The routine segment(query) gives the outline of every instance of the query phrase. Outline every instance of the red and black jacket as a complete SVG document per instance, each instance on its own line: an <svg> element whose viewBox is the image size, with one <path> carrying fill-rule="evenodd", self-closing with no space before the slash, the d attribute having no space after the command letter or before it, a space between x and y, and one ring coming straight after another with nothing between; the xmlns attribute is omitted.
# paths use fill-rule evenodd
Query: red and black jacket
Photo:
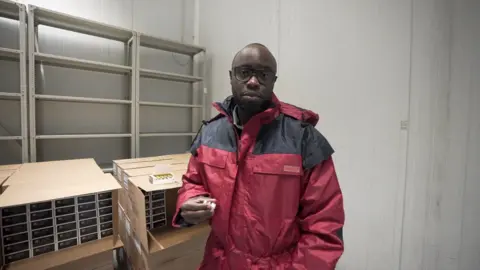
<svg viewBox="0 0 480 270"><path fill-rule="evenodd" d="M206 123L192 145L191 150L193 155L183 180L184 184L180 190L177 205L177 216L174 220L174 225L179 226L178 208L188 199L197 196L209 196L217 200L217 206L211 221L212 232L207 242L204 259L200 269L301 269L332 270L343 252L343 244L341 233L344 222L343 200L332 159L333 149L323 135L315 128L318 118L316 114L279 101L274 97L270 108L252 117L244 126L240 135L232 122L232 112L235 105L233 100L230 96L222 103L213 104L221 114Z"/></svg>

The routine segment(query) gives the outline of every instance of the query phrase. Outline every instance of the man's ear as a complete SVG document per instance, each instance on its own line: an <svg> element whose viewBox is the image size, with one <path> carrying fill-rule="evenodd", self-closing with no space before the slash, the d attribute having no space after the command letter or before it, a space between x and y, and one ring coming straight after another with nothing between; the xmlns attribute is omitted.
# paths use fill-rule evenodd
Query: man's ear
<svg viewBox="0 0 480 270"><path fill-rule="evenodd" d="M231 81L232 79L232 72L233 71L229 70L229 75Z"/></svg>

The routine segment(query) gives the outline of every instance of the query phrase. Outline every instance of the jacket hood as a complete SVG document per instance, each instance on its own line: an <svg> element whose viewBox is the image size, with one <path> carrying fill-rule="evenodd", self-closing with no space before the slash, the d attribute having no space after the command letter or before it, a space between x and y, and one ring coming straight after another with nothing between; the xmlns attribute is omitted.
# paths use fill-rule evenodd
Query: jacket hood
<svg viewBox="0 0 480 270"><path fill-rule="evenodd" d="M286 103L280 102L280 109L281 113L282 113L296 119L314 126L318 123L319 118L318 114L317 114L312 111L297 107L293 105Z"/></svg>

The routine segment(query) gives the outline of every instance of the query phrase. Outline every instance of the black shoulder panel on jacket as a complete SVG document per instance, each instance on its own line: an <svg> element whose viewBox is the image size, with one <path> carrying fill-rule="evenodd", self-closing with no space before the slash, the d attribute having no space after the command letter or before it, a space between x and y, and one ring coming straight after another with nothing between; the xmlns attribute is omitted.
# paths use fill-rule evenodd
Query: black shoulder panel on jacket
<svg viewBox="0 0 480 270"><path fill-rule="evenodd" d="M226 117L222 117L210 122L205 124L199 134L191 145L190 151L195 157L197 154L197 149L202 145L212 148L223 150L230 152L236 152L236 137L231 125Z"/></svg>
<svg viewBox="0 0 480 270"><path fill-rule="evenodd" d="M302 131L301 121L285 115L281 113L277 118L270 123L262 126L257 136L255 145L252 153L256 155L267 154L301 154L302 148L301 141L303 136Z"/></svg>
<svg viewBox="0 0 480 270"><path fill-rule="evenodd" d="M307 125L304 129L303 135L302 146L302 150L303 166L305 169L309 169L319 164L323 161L327 159L335 152L327 140L316 128L311 125Z"/></svg>
<svg viewBox="0 0 480 270"><path fill-rule="evenodd" d="M291 154L302 155L304 169L309 169L327 159L332 155L334 151L326 139L315 127L308 123L304 122L283 114L280 114L275 120L270 123L263 126L258 133L253 151L253 155L272 154Z"/></svg>

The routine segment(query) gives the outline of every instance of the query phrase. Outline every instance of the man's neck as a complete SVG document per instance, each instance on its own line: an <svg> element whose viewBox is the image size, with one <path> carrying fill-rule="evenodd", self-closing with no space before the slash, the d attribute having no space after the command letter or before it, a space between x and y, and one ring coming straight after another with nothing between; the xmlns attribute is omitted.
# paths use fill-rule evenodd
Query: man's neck
<svg viewBox="0 0 480 270"><path fill-rule="evenodd" d="M239 118L241 124L244 125L255 115L260 112L254 112L248 111L243 108L239 106L237 109L238 118Z"/></svg>

